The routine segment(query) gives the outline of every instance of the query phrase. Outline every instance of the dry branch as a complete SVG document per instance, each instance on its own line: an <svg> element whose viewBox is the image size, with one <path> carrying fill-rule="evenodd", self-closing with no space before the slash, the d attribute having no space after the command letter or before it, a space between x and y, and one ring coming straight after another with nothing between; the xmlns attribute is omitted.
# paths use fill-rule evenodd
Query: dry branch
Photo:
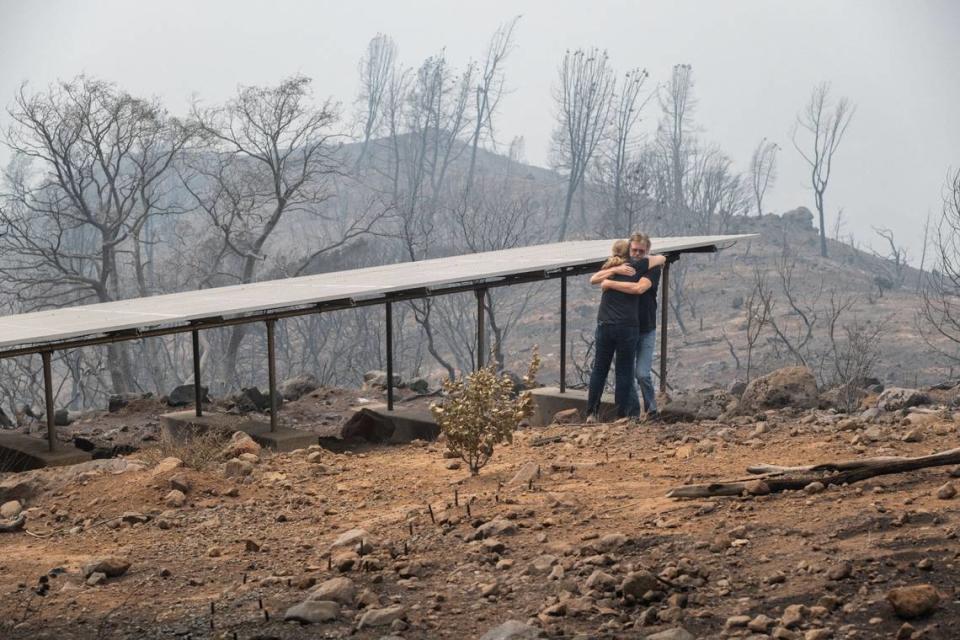
<svg viewBox="0 0 960 640"><path fill-rule="evenodd" d="M829 485L838 485L854 483L875 476L906 472L929 467L960 464L960 447L925 456L907 458L903 457L879 457L819 464L809 466L791 467L763 464L749 466L747 470L753 477L722 482L680 486L669 491L666 497L679 498L700 498L718 496L734 496L750 492L750 484L762 479L771 492L801 489L816 481Z"/></svg>

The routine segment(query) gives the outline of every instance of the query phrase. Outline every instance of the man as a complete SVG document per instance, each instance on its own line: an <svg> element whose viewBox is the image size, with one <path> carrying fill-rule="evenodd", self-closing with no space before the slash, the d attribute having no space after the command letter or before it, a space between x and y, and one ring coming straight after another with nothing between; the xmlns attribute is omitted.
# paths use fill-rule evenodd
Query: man
<svg viewBox="0 0 960 640"><path fill-rule="evenodd" d="M590 380L587 405L587 422L595 422L598 418L602 393L606 383L610 365L615 360L615 399L618 417L639 417L640 405L633 379L636 365L636 349L640 326L640 308L636 298L649 289L652 283L646 275L651 267L658 267L666 261L663 256L645 257L650 244L635 243L631 237L631 262L599 271L591 277L591 284L601 284L603 291L599 312L595 341L595 358ZM643 247L643 255L635 258L639 251L634 251L634 245Z"/></svg>
<svg viewBox="0 0 960 640"><path fill-rule="evenodd" d="M651 370L656 341L657 290L660 278L662 265L667 261L663 256L652 256L648 261L649 266L637 283L631 286L608 277L603 278L601 286L605 290L613 290L637 296L638 328L638 339L635 351L634 373L643 401L643 407L648 421L655 421L659 419ZM649 252L651 244L649 236L636 231L630 238L630 260L637 261L642 266L645 258ZM599 272L594 277L600 276Z"/></svg>

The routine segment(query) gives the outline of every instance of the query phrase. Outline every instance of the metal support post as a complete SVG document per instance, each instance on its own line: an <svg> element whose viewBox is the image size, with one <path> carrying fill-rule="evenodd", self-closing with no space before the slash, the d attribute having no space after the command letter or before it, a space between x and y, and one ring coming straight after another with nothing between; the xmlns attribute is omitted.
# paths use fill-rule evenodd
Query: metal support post
<svg viewBox="0 0 960 640"><path fill-rule="evenodd" d="M662 393L666 393L667 389L667 355L668 339L669 275L670 264L668 263L663 266L661 282L661 339L660 362L660 389Z"/></svg>
<svg viewBox="0 0 960 640"><path fill-rule="evenodd" d="M567 337L567 277L563 276L560 280L560 381L559 385L560 393L565 393L566 389L566 359Z"/></svg>
<svg viewBox="0 0 960 640"><path fill-rule="evenodd" d="M477 350L476 365L475 369L478 370L484 366L485 360L484 350L485 334L484 298L488 290L484 289L477 289L475 292L477 300Z"/></svg>
<svg viewBox="0 0 960 640"><path fill-rule="evenodd" d="M55 415L52 376L51 357L51 352L45 351L41 353L43 367L43 371L45 394L45 412L47 424L48 444L48 448L51 453L56 449L55 441Z"/></svg>
<svg viewBox="0 0 960 640"><path fill-rule="evenodd" d="M394 407L393 366L393 324L392 303L388 300L385 304L386 316L386 362L387 384L387 405L388 411L393 411Z"/></svg>
<svg viewBox="0 0 960 640"><path fill-rule="evenodd" d="M274 433L277 429L277 392L276 377L275 354L275 341L274 330L276 321L272 319L266 321L267 336L268 358L269 391L270 407L270 431Z"/></svg>
<svg viewBox="0 0 960 640"><path fill-rule="evenodd" d="M193 369L194 373L195 412L196 417L202 417L202 395L200 358L199 331L195 329L192 332Z"/></svg>

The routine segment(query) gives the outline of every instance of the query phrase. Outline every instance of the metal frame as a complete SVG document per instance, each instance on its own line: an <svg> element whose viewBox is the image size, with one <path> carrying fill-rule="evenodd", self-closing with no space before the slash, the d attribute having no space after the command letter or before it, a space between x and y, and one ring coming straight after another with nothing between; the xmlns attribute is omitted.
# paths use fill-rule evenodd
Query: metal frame
<svg viewBox="0 0 960 640"><path fill-rule="evenodd" d="M263 311L231 318L216 317L190 322L183 325L141 330L132 329L108 333L101 336L50 342L39 345L0 350L0 359L40 353L43 360L47 429L50 451L55 451L54 405L51 360L53 351L65 350L189 332L192 337L195 403L195 412L198 417L203 416L199 334L201 330L264 322L266 326L268 370L270 393L270 431L276 431L278 426L278 401L276 376L275 325L278 320L326 312L384 304L386 315L387 410L394 409L393 368L393 326L392 303L473 291L477 300L477 344L476 369L485 363L485 298L492 288L556 279L560 278L560 392L566 393L567 343L567 278L594 272L603 264L602 260L545 270L541 269L432 288L419 287L363 299L347 298L291 308ZM666 389L666 366L669 270L669 264L664 266L661 289L662 294L660 382L662 391ZM717 244L665 252L665 255L712 252L717 251Z"/></svg>

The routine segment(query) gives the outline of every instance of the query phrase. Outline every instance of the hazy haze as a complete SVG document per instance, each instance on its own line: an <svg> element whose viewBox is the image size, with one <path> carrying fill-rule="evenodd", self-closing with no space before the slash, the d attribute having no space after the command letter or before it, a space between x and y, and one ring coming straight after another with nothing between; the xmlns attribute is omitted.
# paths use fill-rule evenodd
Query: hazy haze
<svg viewBox="0 0 960 640"><path fill-rule="evenodd" d="M506 69L509 92L500 106L498 140L505 144L515 135L524 135L527 161L545 165L554 118L551 91L565 49L594 46L606 48L617 70L645 66L654 83L666 80L674 63L692 64L698 105L695 118L706 139L715 142L745 170L755 144L765 136L781 144L779 181L767 198L767 209L778 211L804 204L813 209L804 166L790 142L790 130L814 83L832 81L834 96L847 95L858 109L838 154L827 197L830 228L837 209L844 209L845 232L871 241L870 225L888 226L911 248L911 261L918 257L924 216L940 210L940 190L948 168L960 166L960 4L949 0L902 2L884 1L588 2L485 2L480 5L448 2L183 2L35 2L0 0L0 103L8 104L24 79L35 89L83 73L114 81L136 95L159 95L173 113L184 113L193 93L207 101L225 100L239 84L273 84L296 72L313 77L316 97L335 96L349 117L357 87L357 63L370 37L382 31L398 42L402 63L413 67L445 46L450 61L458 66L480 57L493 30L519 12L523 15ZM644 113L643 131L653 131L658 111L652 102Z"/></svg>

